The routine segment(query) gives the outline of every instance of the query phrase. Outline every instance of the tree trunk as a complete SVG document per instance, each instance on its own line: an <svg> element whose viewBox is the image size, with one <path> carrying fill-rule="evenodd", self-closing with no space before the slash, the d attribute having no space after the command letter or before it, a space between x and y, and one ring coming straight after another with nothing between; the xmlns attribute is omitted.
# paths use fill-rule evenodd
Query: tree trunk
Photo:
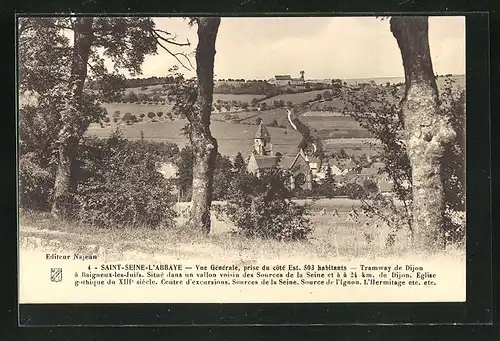
<svg viewBox="0 0 500 341"><path fill-rule="evenodd" d="M213 180L218 146L215 138L210 133L210 119L213 96L213 73L215 52L215 42L221 18L197 18L198 29L197 33L199 39L196 51L197 82L197 97L191 114L187 116L190 123L190 138L193 150L194 164L193 168L192 201L190 224L194 229L200 229L204 233L209 233L211 225L210 213L213 191Z"/></svg>
<svg viewBox="0 0 500 341"><path fill-rule="evenodd" d="M93 38L92 24L93 22L93 17L77 17L74 23L74 41L71 65L71 71L68 88L65 94L65 104L61 113L62 127L59 134L58 163L58 167L55 180L54 191L54 198L52 208L52 214L57 217L62 218L66 218L72 214L72 208L73 194L76 188L75 173L76 150L80 139L84 132L85 127L82 123L83 114L82 96L84 83L87 76L87 65Z"/></svg>
<svg viewBox="0 0 500 341"><path fill-rule="evenodd" d="M401 103L408 151L412 170L412 177L414 234L416 246L428 250L433 250L444 247L444 238L442 230L444 221L445 201L443 186L441 175L444 146L453 139L455 133L445 117L441 115L439 108L439 96L432 65L428 39L428 17L393 17L390 22L391 30L396 39L401 52L405 74L405 94Z"/></svg>

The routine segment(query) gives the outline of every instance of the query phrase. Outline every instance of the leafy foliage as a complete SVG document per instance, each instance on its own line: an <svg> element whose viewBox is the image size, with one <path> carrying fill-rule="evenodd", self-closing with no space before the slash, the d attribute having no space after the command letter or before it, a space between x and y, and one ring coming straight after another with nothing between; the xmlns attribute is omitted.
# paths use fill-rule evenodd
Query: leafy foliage
<svg viewBox="0 0 500 341"><path fill-rule="evenodd" d="M223 211L235 225L240 233L246 236L253 237L269 238L281 240L298 240L303 239L313 230L307 217L308 207L295 204L291 199L292 194L287 185L288 173L276 168L265 172L258 178L251 174L244 172L240 173L233 181L229 198L227 204L222 207Z"/></svg>
<svg viewBox="0 0 500 341"><path fill-rule="evenodd" d="M36 210L46 210L50 207L50 203L54 181L54 175L48 167L44 167L39 164L39 159L36 154L30 152L22 155L19 162L19 201L20 207Z"/></svg>
<svg viewBox="0 0 500 341"><path fill-rule="evenodd" d="M171 194L171 184L157 170L158 163L171 156L176 149L172 146L166 145L160 146L146 145L145 141L129 142L116 133L108 139L102 140L87 138L81 148L81 164L80 183L77 190L78 211L77 216L80 221L99 227L133 227L142 226L154 228L161 226L172 226L175 215L173 208L174 199Z"/></svg>
<svg viewBox="0 0 500 341"><path fill-rule="evenodd" d="M68 37L64 35L62 30L58 26L64 23L63 18L43 18L33 17L31 18L19 18L19 31L18 58L19 88L21 94L28 92L32 94L42 94L53 88L62 81L66 79L69 70L71 54Z"/></svg>
<svg viewBox="0 0 500 341"><path fill-rule="evenodd" d="M412 229L412 173L403 133L404 122L398 106L401 96L398 86L391 85L384 87L371 87L365 91L353 91L349 88L343 88L342 96L349 105L345 112L353 117L376 138L382 142L382 150L380 156L385 165L383 171L392 182L395 198L386 197L377 192L366 192L363 198L364 202L363 207L366 213L380 217L388 224L396 228L403 226ZM464 155L465 147L465 93L463 89L454 89L452 80L448 79L444 88L440 95L441 104L440 108L441 114L447 117L457 134L455 139L446 146L442 161L442 177L444 182L445 196L447 209L445 213L446 225L442 227L442 231L452 236L454 240L460 240L464 235L464 222L453 218L465 210L465 159Z"/></svg>

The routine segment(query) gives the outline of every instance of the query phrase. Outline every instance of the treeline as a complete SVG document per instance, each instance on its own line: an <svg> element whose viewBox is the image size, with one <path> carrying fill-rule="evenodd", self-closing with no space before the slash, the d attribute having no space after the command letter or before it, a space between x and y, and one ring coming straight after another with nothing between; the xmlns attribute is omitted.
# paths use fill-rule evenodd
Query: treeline
<svg viewBox="0 0 500 341"><path fill-rule="evenodd" d="M286 94L301 93L311 91L333 89L338 89L339 85L336 83L329 84L321 83L307 83L303 86L287 86L279 87L266 81L248 81L235 84L231 82L227 82L219 81L219 84L216 84L214 88L214 93L223 94L245 94L264 95L265 98L270 98L282 94Z"/></svg>

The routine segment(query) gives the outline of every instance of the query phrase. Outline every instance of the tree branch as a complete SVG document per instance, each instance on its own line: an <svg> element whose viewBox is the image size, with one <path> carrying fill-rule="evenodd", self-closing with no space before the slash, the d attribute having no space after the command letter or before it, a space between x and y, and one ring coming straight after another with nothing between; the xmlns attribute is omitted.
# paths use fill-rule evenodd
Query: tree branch
<svg viewBox="0 0 500 341"><path fill-rule="evenodd" d="M172 35L172 33L159 29L154 29L155 32L161 32L168 35Z"/></svg>
<svg viewBox="0 0 500 341"><path fill-rule="evenodd" d="M177 38L175 34L173 38L166 38L161 36L156 30L152 30L153 35L162 40L170 44L178 46L190 46L191 44L188 38L186 43L175 42L177 41L173 40L173 39Z"/></svg>
<svg viewBox="0 0 500 341"><path fill-rule="evenodd" d="M93 73L97 75L101 75L101 76L105 74L101 72L100 72L92 66L93 65L89 63L91 62L87 62L87 64L90 68Z"/></svg>
<svg viewBox="0 0 500 341"><path fill-rule="evenodd" d="M179 56L183 56L188 62L192 69L193 68L194 70L194 67L189 59L185 54L180 52L178 53L173 53L162 44L158 41L157 42L160 47L161 47L178 61L181 65L181 66L190 71L193 70L189 68L177 57Z"/></svg>

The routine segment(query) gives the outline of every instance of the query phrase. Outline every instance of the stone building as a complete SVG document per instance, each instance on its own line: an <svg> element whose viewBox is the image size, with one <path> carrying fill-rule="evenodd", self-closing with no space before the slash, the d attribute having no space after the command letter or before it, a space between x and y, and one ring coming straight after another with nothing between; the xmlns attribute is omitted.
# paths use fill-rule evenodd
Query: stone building
<svg viewBox="0 0 500 341"><path fill-rule="evenodd" d="M310 160L303 150L299 150L295 157L285 156L277 156L273 148L271 141L271 135L265 126L261 121L254 136L254 149L251 154L248 161L247 168L248 171L259 176L263 170L270 169L276 167L289 170L291 174L290 184L292 189L299 188L312 190L312 170L310 164Z"/></svg>

